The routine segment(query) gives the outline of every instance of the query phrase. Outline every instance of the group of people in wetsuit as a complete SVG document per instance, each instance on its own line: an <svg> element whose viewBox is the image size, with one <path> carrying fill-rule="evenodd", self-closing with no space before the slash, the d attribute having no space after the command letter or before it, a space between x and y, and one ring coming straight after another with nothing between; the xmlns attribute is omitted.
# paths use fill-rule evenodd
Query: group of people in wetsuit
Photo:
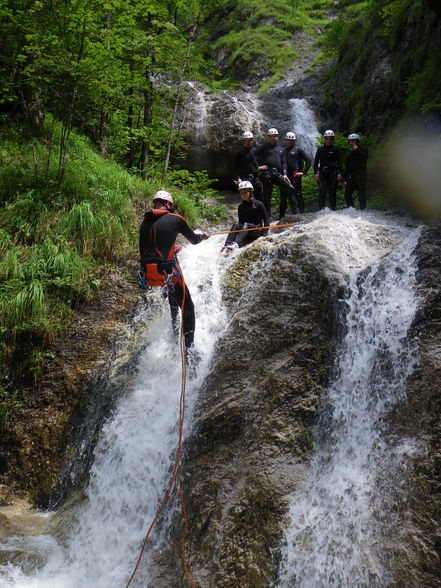
<svg viewBox="0 0 441 588"><path fill-rule="evenodd" d="M343 174L340 150L334 146L334 131L326 130L324 134L324 145L318 148L313 161L296 143L296 134L290 131L285 134L285 147L278 146L279 134L276 128L270 128L267 133L268 141L259 146L255 146L252 131L245 131L242 136L243 146L235 155L235 177L237 182L248 181L253 185L254 196L263 202L269 215L271 215L271 198L273 185L280 187L280 198L279 221L285 216L288 199L293 215L298 211L303 214L305 207L302 192L302 177L306 175L313 164L314 176L319 188L319 210L325 207L327 194L329 198L329 208L336 210L336 195L338 183L342 180ZM366 177L367 151L359 146L360 138L358 134L352 133L347 137L351 151L348 157L344 176L345 198L347 206L354 206L353 193L357 191L361 209L366 208Z"/></svg>
<svg viewBox="0 0 441 588"><path fill-rule="evenodd" d="M305 206L302 194L302 178L313 165L315 179L319 189L319 208L324 209L328 193L330 209L335 210L337 185L343 178L340 150L334 146L334 132L328 129L324 134L324 145L318 148L313 162L307 154L296 145L296 134L290 131L285 135L285 148L278 146L279 134L276 128L269 128L268 141L258 147L253 146L254 138L250 130L243 133L243 146L235 156L235 174L241 200L238 209L238 223L233 225L221 250L222 254L266 235L271 221L271 198L273 185L280 187L280 200L279 221L283 218L289 201L293 213L304 212ZM153 197L153 209L146 212L140 228L139 246L141 267L138 277L141 287L159 286L169 301L174 332L178 331L178 312L180 307L183 314L183 334L187 351L186 358L189 363L198 361L193 347L195 322L194 306L175 256L179 249L175 243L178 234L182 234L194 245L209 237L206 232L196 233L190 228L184 218L174 212L173 196L165 190L158 190ZM346 205L354 207L353 192L357 191L361 210L366 207L366 171L367 151L359 146L360 137L355 132L347 137L352 152L348 155L344 181Z"/></svg>

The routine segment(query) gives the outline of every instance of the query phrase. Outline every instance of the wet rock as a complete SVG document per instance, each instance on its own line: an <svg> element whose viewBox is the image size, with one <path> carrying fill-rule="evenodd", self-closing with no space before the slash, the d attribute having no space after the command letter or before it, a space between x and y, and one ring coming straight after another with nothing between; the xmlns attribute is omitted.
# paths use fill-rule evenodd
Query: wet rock
<svg viewBox="0 0 441 588"><path fill-rule="evenodd" d="M398 580L402 585L428 586L441 587L441 456L439 448L441 447L441 223L436 223L423 230L416 252L418 257L418 286L420 302L410 336L417 342L420 356L419 365L410 378L407 387L408 402L398 410L394 420L394 433L403 438L415 439L417 445L415 454L409 465L409 489L407 507L409 514L405 531L412 539L406 543L406 560L397 562Z"/></svg>
<svg viewBox="0 0 441 588"><path fill-rule="evenodd" d="M296 486L302 474L305 460L310 453L312 438L311 427L315 421L322 390L326 383L335 350L335 322L338 281L328 273L325 263L306 254L305 241L288 235L273 241L258 242L244 250L233 267L223 292L231 309L231 325L218 345L213 368L202 391L191 437L186 444L183 469L186 473L184 492L189 515L189 534L186 542L189 564L197 585L222 587L270 585L276 564L274 552L280 543L283 521L287 511L287 496ZM179 569L180 563L176 559L181 530L176 522L176 542L160 556L155 556L161 573L154 579L157 586L173 585L184 586L185 582L178 582L175 575L164 582L164 558L174 561L170 569Z"/></svg>
<svg viewBox="0 0 441 588"><path fill-rule="evenodd" d="M223 91L218 94L212 94L200 84L190 84L187 89L187 93L180 117L182 121L181 131L185 139L186 147L186 166L191 170L207 170L210 176L219 180L220 185L231 188L234 177L234 154L241 146L241 135L246 130L250 130L259 138L266 128L266 124L259 109L259 98L253 93Z"/></svg>
<svg viewBox="0 0 441 588"><path fill-rule="evenodd" d="M75 411L93 377L108 378L119 363L124 364L128 357L119 355L122 341L134 333L133 320L140 298L135 279L127 279L127 267L110 275L103 277L103 285L90 304L79 313L76 322L69 327L60 340L54 342L55 356L45 367L37 388L21 386L17 394L22 404L22 408L9 419L7 428L2 434L0 468L0 481L8 485L19 494L29 493L38 504L46 506L53 488L56 483L66 450L71 440ZM131 275L136 276L136 265L131 270Z"/></svg>

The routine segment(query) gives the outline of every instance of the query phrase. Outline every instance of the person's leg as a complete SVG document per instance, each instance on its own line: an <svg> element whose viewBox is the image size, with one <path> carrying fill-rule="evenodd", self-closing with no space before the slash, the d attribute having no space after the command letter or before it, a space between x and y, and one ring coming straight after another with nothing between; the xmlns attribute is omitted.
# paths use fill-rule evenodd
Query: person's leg
<svg viewBox="0 0 441 588"><path fill-rule="evenodd" d="M237 239L237 235L240 235L240 233L233 232L242 228L242 225L238 223L234 223L236 224L233 224L230 230L230 233L228 234L224 244L224 246L226 246Z"/></svg>
<svg viewBox="0 0 441 588"><path fill-rule="evenodd" d="M320 173L319 176L318 184L319 196L319 210L321 210L325 208L326 202L326 195L328 191L328 184L327 177L322 173Z"/></svg>
<svg viewBox="0 0 441 588"><path fill-rule="evenodd" d="M279 216L279 220L280 220L285 216L287 204L287 194L286 190L282 187L280 189L280 199Z"/></svg>
<svg viewBox="0 0 441 588"><path fill-rule="evenodd" d="M261 233L261 231L255 230L250 231L245 231L238 233L236 238L236 242L240 247L247 241L251 241L257 238ZM244 229L250 229L255 228L258 226L251 223L245 223L243 226Z"/></svg>
<svg viewBox="0 0 441 588"><path fill-rule="evenodd" d="M360 206L360 210L364 210L366 207L366 182L364 181L359 181L358 184L358 195Z"/></svg>
<svg viewBox="0 0 441 588"><path fill-rule="evenodd" d="M271 200L273 185L272 181L270 176L265 176L263 182L263 202L267 211L269 216L271 216Z"/></svg>
<svg viewBox="0 0 441 588"><path fill-rule="evenodd" d="M302 190L302 177L298 177L294 179L293 184L295 192L295 196L298 207L300 213L304 213L305 209L305 204L303 199Z"/></svg>
<svg viewBox="0 0 441 588"><path fill-rule="evenodd" d="M285 199L285 203L288 197L293 214L296 214L297 209L296 205L295 196L295 191L293 187L290 182L288 182L284 179L282 175L277 175L279 176L274 176L273 180L274 184L278 185L280 189L281 199L283 192ZM286 210L286 203L285 205L285 212Z"/></svg>
<svg viewBox="0 0 441 588"><path fill-rule="evenodd" d="M338 182L337 181L337 176L336 174L332 174L332 175L329 179L329 198L330 206L331 210L336 210L336 195Z"/></svg>
<svg viewBox="0 0 441 588"><path fill-rule="evenodd" d="M183 313L183 326L185 345L187 349L193 345L194 338L195 322L194 304L193 304L190 293L187 287L185 289L185 297ZM184 294L182 278L179 278L174 284L175 290L173 293L169 292L169 298L173 298L178 307L182 309L183 298Z"/></svg>
<svg viewBox="0 0 441 588"><path fill-rule="evenodd" d="M346 184L344 196L346 204L349 207L353 207L354 209L354 202L352 197L354 190L353 185L351 181L348 181L347 186Z"/></svg>
<svg viewBox="0 0 441 588"><path fill-rule="evenodd" d="M171 315L173 332L177 337L179 334L180 327L179 320L179 306L174 296L169 292L168 298Z"/></svg>

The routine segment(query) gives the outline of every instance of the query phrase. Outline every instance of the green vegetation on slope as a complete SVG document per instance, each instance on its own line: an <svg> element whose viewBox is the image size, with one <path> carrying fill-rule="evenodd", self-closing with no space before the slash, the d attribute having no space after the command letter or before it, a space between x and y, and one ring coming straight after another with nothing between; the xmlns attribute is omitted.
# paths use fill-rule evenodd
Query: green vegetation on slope
<svg viewBox="0 0 441 588"><path fill-rule="evenodd" d="M372 117L375 109L380 110L377 115L379 131L405 116L434 110L441 113L441 85L438 73L441 67L441 42L439 29L440 17L430 6L427 0L369 0L354 6L349 5L339 17L331 23L321 41L322 49L321 60L333 58L333 66L327 70L323 79L328 88L326 107L331 113L336 110L337 95L342 114L343 123L349 128L366 129L366 117Z"/></svg>
<svg viewBox="0 0 441 588"><path fill-rule="evenodd" d="M204 26L199 35L198 46L211 59L215 56L223 72L236 82L246 80L258 85L261 92L265 91L282 78L286 70L295 61L296 55L294 46L295 36L302 31L314 38L318 38L320 29L327 26L326 14L335 4L329 0L318 0L311 2L304 0L282 0L268 4L265 0L240 0L236 3L229 0L222 0L208 13Z"/></svg>
<svg viewBox="0 0 441 588"><path fill-rule="evenodd" d="M129 173L116 163L103 158L93 150L87 139L72 132L68 166L61 186L56 178L60 125L55 126L55 136L52 142L48 124L39 140L26 135L26 127L10 124L0 132L0 294L1 329L0 334L0 348L3 365L11 361L18 362L25 372L37 377L43 362L50 359L50 351L45 351L82 304L90 300L103 275L124 257L134 258L137 253L138 226L153 193L161 185L158 180L145 181ZM218 215L219 207L208 206L204 196L210 193L209 181L203 171L194 176L186 172L175 172L173 191L178 209L185 215L191 224L199 222L203 216Z"/></svg>

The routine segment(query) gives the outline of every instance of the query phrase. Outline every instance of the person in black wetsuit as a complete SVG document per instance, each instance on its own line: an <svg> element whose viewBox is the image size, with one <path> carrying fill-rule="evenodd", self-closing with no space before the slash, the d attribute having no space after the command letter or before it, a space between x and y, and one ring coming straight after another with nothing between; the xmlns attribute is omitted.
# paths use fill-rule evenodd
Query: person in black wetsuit
<svg viewBox="0 0 441 588"><path fill-rule="evenodd" d="M276 128L270 128L268 131L268 141L259 147L256 153L258 162L263 173L262 177L263 189L263 202L269 215L271 215L271 198L273 185L279 186L281 194L281 202L283 192L286 203L286 196L291 204L293 215L296 211L295 196L295 191L288 178L285 151L282 147L278 146L279 134ZM283 217L281 208L279 217Z"/></svg>
<svg viewBox="0 0 441 588"><path fill-rule="evenodd" d="M242 148L236 153L234 165L235 173L235 177L238 186L243 181L248 181L253 184L254 192L257 197L260 197L262 193L262 183L259 176L261 170L256 157L256 148L254 145L254 137L252 131L245 131L242 136L243 144Z"/></svg>
<svg viewBox="0 0 441 588"><path fill-rule="evenodd" d="M253 187L250 181L244 181L239 184L239 193L242 201L238 207L238 222L231 227L230 231L220 252L224 254L229 250L237 248L268 234L268 228L257 230L238 232L232 232L241 229L247 229L261 227L269 227L270 220L266 209L262 202L254 198Z"/></svg>
<svg viewBox="0 0 441 588"><path fill-rule="evenodd" d="M348 140L351 150L347 158L345 176L344 175L345 200L348 207L354 207L354 202L352 197L354 192L357 192L361 211L366 208L366 193L367 171L367 165L368 151L359 146L360 138L357 133L352 133L348 136Z"/></svg>
<svg viewBox="0 0 441 588"><path fill-rule="evenodd" d="M184 293L184 280L178 269L175 254L179 249L175 245L176 235L181 234L193 244L197 244L210 236L206 233L197 234L192 231L183 217L173 212L173 199L170 193L164 190L160 190L154 194L153 203L153 209L146 212L140 227L139 240L139 249L142 269L145 273L145 279L149 286L161 286L167 290L174 332L179 330L178 312L182 305ZM185 299L183 311L183 325L185 344L187 350L192 347L194 339L195 321L194 307L189 290L185 286Z"/></svg>
<svg viewBox="0 0 441 588"><path fill-rule="evenodd" d="M287 132L285 139L285 153L287 165L287 175L293 186L295 191L295 197L300 213L303 213L305 209L305 205L302 193L302 177L305 177L312 164L312 160L301 148L296 145L296 136L294 132Z"/></svg>
<svg viewBox="0 0 441 588"><path fill-rule="evenodd" d="M319 190L319 209L322 210L325 206L327 193L329 193L329 205L332 210L336 210L336 195L338 182L342 179L341 172L342 167L341 162L341 157L339 149L333 145L334 139L334 133L331 129L324 132L325 144L317 149L314 161L314 176L315 180L318 184Z"/></svg>

